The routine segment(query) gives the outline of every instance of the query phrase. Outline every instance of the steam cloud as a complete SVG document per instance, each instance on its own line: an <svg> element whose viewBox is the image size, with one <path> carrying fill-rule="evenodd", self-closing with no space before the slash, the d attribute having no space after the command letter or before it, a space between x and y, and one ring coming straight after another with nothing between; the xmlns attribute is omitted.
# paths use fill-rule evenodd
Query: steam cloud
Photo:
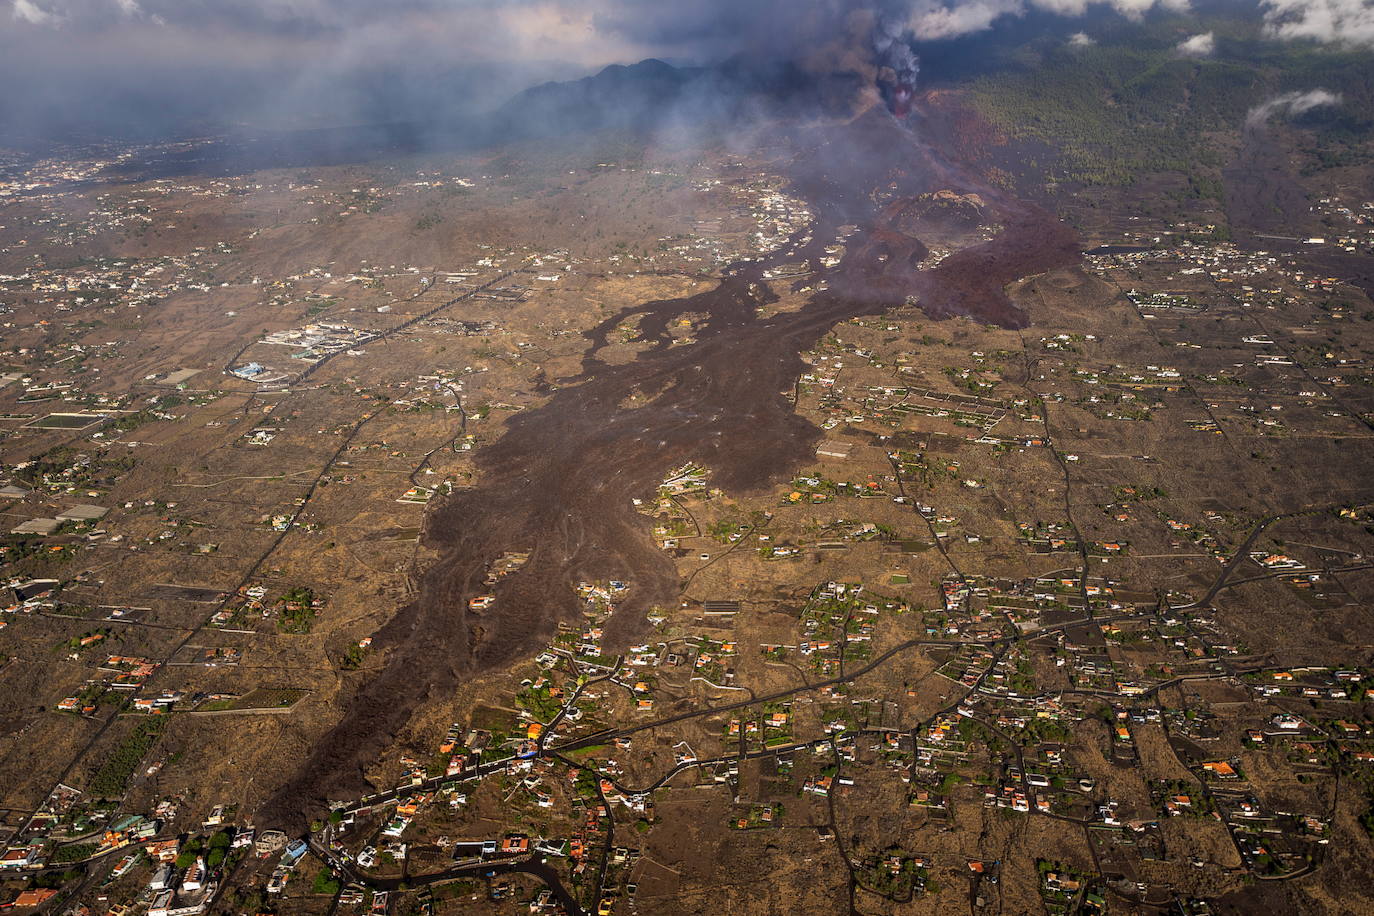
<svg viewBox="0 0 1374 916"><path fill-rule="evenodd" d="M1257 129L1265 126L1273 116L1295 117L1316 108L1339 105L1341 101L1341 95L1319 88L1304 92L1293 91L1274 97L1257 106L1249 111L1246 118L1246 128Z"/></svg>

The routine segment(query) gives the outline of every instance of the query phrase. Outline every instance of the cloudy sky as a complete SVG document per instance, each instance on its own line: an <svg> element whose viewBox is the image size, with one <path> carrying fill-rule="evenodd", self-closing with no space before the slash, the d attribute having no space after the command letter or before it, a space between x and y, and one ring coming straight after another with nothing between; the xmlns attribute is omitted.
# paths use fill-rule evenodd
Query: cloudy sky
<svg viewBox="0 0 1374 916"><path fill-rule="evenodd" d="M0 134L154 130L185 123L324 124L385 120L395 114L486 107L539 80L577 76L606 64L654 56L676 61L712 62L741 52L790 56L866 54L874 30L934 41L974 34L1033 12L1063 16L1065 40L1081 30L1076 20L1091 11L1109 11L1137 20L1156 8L1185 11L1190 0L693 0L681 3L664 0L0 0ZM1374 0L1234 0L1251 4L1275 38L1374 47ZM1179 53L1210 54L1210 38L1199 37Z"/></svg>

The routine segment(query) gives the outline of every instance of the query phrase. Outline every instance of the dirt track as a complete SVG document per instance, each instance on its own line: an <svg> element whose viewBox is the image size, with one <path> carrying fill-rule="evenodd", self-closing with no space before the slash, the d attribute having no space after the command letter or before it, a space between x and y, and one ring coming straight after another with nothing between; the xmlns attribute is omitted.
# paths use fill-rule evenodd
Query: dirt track
<svg viewBox="0 0 1374 916"><path fill-rule="evenodd" d="M269 823L298 829L323 800L367 792L362 772L407 724L413 707L452 691L461 676L496 669L532 654L548 640L558 620L579 614L573 587L578 581L615 578L632 582L632 595L607 626L607 643L623 646L643 632L645 609L677 600L679 583L672 561L651 543L647 520L632 509L631 497L651 495L667 471L691 459L712 469L712 484L733 492L755 489L788 473L811 456L820 430L796 415L784 394L806 367L800 358L838 321L899 306L913 293L933 318L961 314L1004 326L1023 327L1027 317L1008 300L1002 288L1014 279L1078 260L1076 240L1066 228L1035 207L998 194L945 160L881 111L872 111L848 125L799 132L788 138L797 150L790 191L806 200L816 217L814 225L768 257L732 266L719 286L693 297L653 302L627 309L589 332L592 348L579 377L563 380L547 406L515 415L503 437L477 454L480 484L445 501L428 521L428 538L444 557L422 579L420 597L378 632L373 645L386 652L386 665L350 702L343 717L262 812ZM873 190L894 190L898 200L942 188L980 193L1004 230L993 242L958 251L927 272L914 268L927 251L920 241L891 227L893 210L873 203ZM755 312L769 294L759 280L768 267L805 260L824 273L829 286L800 311L760 319ZM487 565L509 548L534 551L525 569L502 582L496 608L484 614L467 612L467 599L481 591ZM641 315L639 328L655 345L630 364L607 365L595 357L611 329L630 314ZM709 315L692 345L668 348L667 327L685 312ZM827 270L818 262L840 225L858 224L841 264ZM660 392L650 404L631 410L619 406L633 390Z"/></svg>

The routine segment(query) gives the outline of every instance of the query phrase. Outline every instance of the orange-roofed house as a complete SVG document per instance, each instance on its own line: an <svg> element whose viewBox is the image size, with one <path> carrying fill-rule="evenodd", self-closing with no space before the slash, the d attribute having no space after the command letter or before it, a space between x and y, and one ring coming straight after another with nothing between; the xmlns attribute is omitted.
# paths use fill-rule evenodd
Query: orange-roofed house
<svg viewBox="0 0 1374 916"><path fill-rule="evenodd" d="M23 891L15 900L13 905L17 908L32 907L39 906L57 894L57 890L49 888L36 888Z"/></svg>

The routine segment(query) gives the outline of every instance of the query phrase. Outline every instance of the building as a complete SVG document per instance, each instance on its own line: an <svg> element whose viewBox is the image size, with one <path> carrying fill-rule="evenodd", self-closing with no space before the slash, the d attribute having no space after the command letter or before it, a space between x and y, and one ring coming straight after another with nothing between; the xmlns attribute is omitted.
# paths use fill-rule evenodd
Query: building
<svg viewBox="0 0 1374 916"><path fill-rule="evenodd" d="M9 869L16 869L27 868L37 864L39 860L39 847L11 847L0 855L0 868Z"/></svg>

